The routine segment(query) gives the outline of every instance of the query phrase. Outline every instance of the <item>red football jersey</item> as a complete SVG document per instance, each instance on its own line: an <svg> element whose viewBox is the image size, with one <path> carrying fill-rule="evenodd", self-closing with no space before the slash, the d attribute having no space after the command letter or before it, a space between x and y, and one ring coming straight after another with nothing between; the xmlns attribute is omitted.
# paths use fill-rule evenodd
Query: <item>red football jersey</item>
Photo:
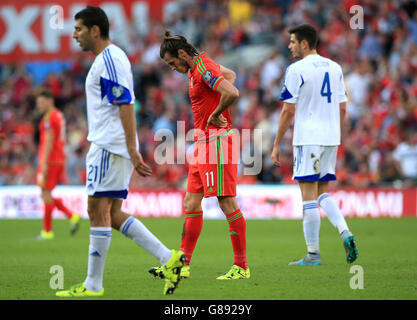
<svg viewBox="0 0 417 320"><path fill-rule="evenodd" d="M62 112L57 109L53 109L53 110L43 116L39 126L40 134L40 140L38 156L39 163L43 157L44 150L45 144L45 137L47 132L53 132L54 138L52 148L49 157L47 161L48 164L52 163L56 164L65 162L65 120Z"/></svg>
<svg viewBox="0 0 417 320"><path fill-rule="evenodd" d="M232 123L229 109L223 112L223 116L227 119L228 123L227 128L220 129L210 124L206 131L205 129L208 118L217 107L222 95L215 90L224 78L220 70L220 66L212 60L203 52L198 57L188 73L189 79L189 96L191 101L194 120L194 129L201 129L196 131L195 139L199 140L204 139L221 134L232 127Z"/></svg>

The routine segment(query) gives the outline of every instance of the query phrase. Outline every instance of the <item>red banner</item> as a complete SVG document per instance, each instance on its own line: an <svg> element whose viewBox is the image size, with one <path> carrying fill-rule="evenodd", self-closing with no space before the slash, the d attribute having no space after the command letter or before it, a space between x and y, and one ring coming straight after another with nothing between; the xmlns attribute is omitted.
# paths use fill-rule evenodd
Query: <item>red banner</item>
<svg viewBox="0 0 417 320"><path fill-rule="evenodd" d="M330 192L338 204L345 217L398 218L408 216L417 218L417 188L407 189L379 188L371 189L338 189ZM268 219L272 218L285 219L303 219L302 202L299 188L295 185L239 185L237 189L237 203L247 219ZM142 217L163 217L178 218L183 216L183 203L185 192L181 190L130 190L127 198L123 203L123 210L135 216ZM43 205L40 195L40 189L35 186L0 186L0 218L41 218L43 214ZM87 197L84 186L58 186L53 192L53 196L62 198L66 205L87 219ZM220 209L216 197L203 199L204 219L224 219L224 215ZM61 212L55 210L54 217L65 217Z"/></svg>
<svg viewBox="0 0 417 320"><path fill-rule="evenodd" d="M134 190L130 190L127 199L123 203L122 207L123 211L128 212L133 215L141 217L166 217L177 218L183 216L183 201L185 193L181 191L169 190L165 191L157 190L154 191L150 190L142 190L138 191Z"/></svg>
<svg viewBox="0 0 417 320"><path fill-rule="evenodd" d="M164 191L160 190L130 190L127 198L123 203L122 209L131 214L140 217L167 217L176 218L183 216L183 201L185 193L183 191L169 190ZM41 218L43 215L43 203L41 199L40 188L36 186L2 186L0 189L0 218ZM65 204L75 212L80 213L84 218L88 218L87 209L87 196L84 186L58 186L53 192L53 196L61 198ZM64 214L55 208L54 212L54 217L64 218Z"/></svg>
<svg viewBox="0 0 417 320"><path fill-rule="evenodd" d="M169 3L169 0L83 0L57 0L53 2L49 0L28 0L10 1L0 1L0 63L11 62L46 61L54 59L68 59L76 52L80 51L78 44L72 39L74 16L77 12L89 5L100 6L106 13L109 19L111 36L112 40L123 46L130 41L128 32L130 28L129 24L131 20L136 32L140 34L147 34L150 24L152 20L162 20L165 5Z"/></svg>
<svg viewBox="0 0 417 320"><path fill-rule="evenodd" d="M388 217L417 216L417 189L372 188L362 189L338 189L331 192L330 193L336 201L345 217Z"/></svg>

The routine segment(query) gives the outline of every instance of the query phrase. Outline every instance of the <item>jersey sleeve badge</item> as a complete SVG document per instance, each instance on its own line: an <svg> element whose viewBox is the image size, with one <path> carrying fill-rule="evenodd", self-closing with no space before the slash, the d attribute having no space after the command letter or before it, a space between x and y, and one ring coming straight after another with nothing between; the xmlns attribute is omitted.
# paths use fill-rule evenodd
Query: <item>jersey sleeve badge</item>
<svg viewBox="0 0 417 320"><path fill-rule="evenodd" d="M206 70L202 76L203 80L207 82L211 82L210 81L212 77L212 74L210 70Z"/></svg>
<svg viewBox="0 0 417 320"><path fill-rule="evenodd" d="M121 85L117 86L113 86L112 89L112 93L114 96L114 97L118 98L123 95L124 91L124 90L123 86L119 86Z"/></svg>

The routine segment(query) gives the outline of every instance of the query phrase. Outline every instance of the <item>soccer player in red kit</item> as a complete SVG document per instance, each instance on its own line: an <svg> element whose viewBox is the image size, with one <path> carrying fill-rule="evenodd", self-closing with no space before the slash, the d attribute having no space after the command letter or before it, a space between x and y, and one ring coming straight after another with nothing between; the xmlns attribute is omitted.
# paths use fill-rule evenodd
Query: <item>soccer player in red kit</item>
<svg viewBox="0 0 417 320"><path fill-rule="evenodd" d="M182 73L188 73L189 81L189 94L193 111L195 131L195 148L194 157L189 166L187 192L184 200L185 220L180 250L186 254L188 266L182 268L181 275L186 278L190 273L189 263L202 228L203 221L202 198L217 196L219 204L229 223L229 231L234 253L234 263L230 271L216 279L222 280L231 279L246 279L250 277L250 271L247 265L246 252L246 223L236 201L238 146L237 139L231 128L232 124L229 108L239 96L239 91L233 84L236 78L234 72L214 62L204 52L199 55L197 51L183 36L172 36L167 31L160 49L160 57L175 71ZM158 268L153 268L149 271L155 275L159 275Z"/></svg>
<svg viewBox="0 0 417 320"><path fill-rule="evenodd" d="M44 211L43 228L38 238L41 239L53 239L54 235L52 229L52 212L55 207L62 211L70 221L71 227L71 235L75 234L78 229L80 221L80 215L74 213L65 206L61 198L53 198L51 192L62 178L65 168L65 120L62 112L57 109L54 104L54 98L51 92L47 89L42 89L37 96L36 101L37 108L43 116L39 126L40 140L38 155L38 166L36 180L38 185L42 190L42 199L44 203Z"/></svg>

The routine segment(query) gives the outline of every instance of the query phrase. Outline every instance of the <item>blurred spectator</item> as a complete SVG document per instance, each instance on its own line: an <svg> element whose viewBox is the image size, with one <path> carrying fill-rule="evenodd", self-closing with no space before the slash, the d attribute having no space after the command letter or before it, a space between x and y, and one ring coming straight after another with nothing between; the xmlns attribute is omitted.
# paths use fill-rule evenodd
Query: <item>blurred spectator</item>
<svg viewBox="0 0 417 320"><path fill-rule="evenodd" d="M399 144L393 153L393 157L398 165L398 169L401 174L405 179L404 184L405 182L406 187L417 183L417 131L415 127L414 129L410 129L407 133L407 140Z"/></svg>
<svg viewBox="0 0 417 320"><path fill-rule="evenodd" d="M346 76L346 88L348 95L349 99L347 105L347 114L356 121L366 110L366 101L369 88L372 81L372 77L370 71L370 67L369 63L367 59L361 59L355 64L353 72L352 72Z"/></svg>
<svg viewBox="0 0 417 320"><path fill-rule="evenodd" d="M280 54L276 51L264 64L262 68L261 75L261 87L264 92L271 90L273 83L279 79L283 72L284 63L283 58Z"/></svg>
<svg viewBox="0 0 417 320"><path fill-rule="evenodd" d="M379 183L382 185L392 185L402 179L402 175L399 169L398 163L395 162L392 152L387 152L385 157L385 161L383 161L379 170Z"/></svg>
<svg viewBox="0 0 417 320"><path fill-rule="evenodd" d="M1 149L1 148L6 137L4 127L1 121L0 122L0 151Z"/></svg>
<svg viewBox="0 0 417 320"><path fill-rule="evenodd" d="M232 0L230 1L229 2L229 12L230 20L232 24L232 26L236 26L240 24L242 22L248 22L251 20L252 14L252 5L249 1L243 0Z"/></svg>
<svg viewBox="0 0 417 320"><path fill-rule="evenodd" d="M383 48L382 37L379 33L378 35L376 28L372 25L371 24L370 29L366 34L366 35L363 40L359 49L359 57L362 58L367 58L372 60L376 60L380 59L383 55Z"/></svg>

